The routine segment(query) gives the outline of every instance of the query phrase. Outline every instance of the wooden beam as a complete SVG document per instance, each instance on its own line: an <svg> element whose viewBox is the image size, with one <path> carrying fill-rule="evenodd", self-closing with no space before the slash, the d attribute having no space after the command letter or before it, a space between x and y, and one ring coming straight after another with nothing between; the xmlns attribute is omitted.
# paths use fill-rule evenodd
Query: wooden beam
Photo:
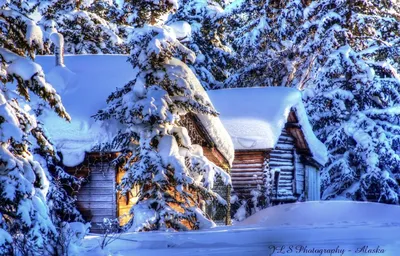
<svg viewBox="0 0 400 256"><path fill-rule="evenodd" d="M294 123L288 122L285 124L285 128L296 128L301 129L301 125L298 123Z"/></svg>

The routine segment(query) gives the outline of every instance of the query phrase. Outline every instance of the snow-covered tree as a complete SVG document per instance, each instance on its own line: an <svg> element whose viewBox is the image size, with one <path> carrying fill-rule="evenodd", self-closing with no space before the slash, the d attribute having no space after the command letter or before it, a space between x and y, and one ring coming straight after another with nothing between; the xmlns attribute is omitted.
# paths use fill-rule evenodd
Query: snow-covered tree
<svg viewBox="0 0 400 256"><path fill-rule="evenodd" d="M178 6L178 2L175 0L157 1L135 0L130 0L128 1L124 1L123 6L124 15L124 19L131 25L135 27L141 27L147 24L161 24L165 22L165 21L171 13L177 10Z"/></svg>
<svg viewBox="0 0 400 256"><path fill-rule="evenodd" d="M40 23L44 30L46 39L49 39L52 33L57 32L63 34L65 41L65 52L71 54L94 54L103 53L108 54L127 53L128 49L126 45L126 40L127 32L126 27L120 27L112 22L114 19L118 20L118 15L119 9L109 1L100 1L50 0L36 0L37 2L39 11L42 16ZM107 8L108 12L103 11Z"/></svg>
<svg viewBox="0 0 400 256"><path fill-rule="evenodd" d="M216 1L181 0L178 10L168 22L174 29L179 39L190 49L195 53L197 57L195 61L191 66L205 89L215 89L223 87L223 83L227 78L233 68L235 60L233 52L227 44L225 40L225 28L227 24L224 21L224 11L221 5Z"/></svg>
<svg viewBox="0 0 400 256"><path fill-rule="evenodd" d="M76 195L74 195L80 188L83 180L72 175L66 172L60 158L48 137L42 123L40 121L41 115L44 108L48 108L43 103L39 103L39 106L32 106L37 117L37 126L31 131L35 138L35 142L32 146L35 160L38 161L46 173L49 183L49 188L46 197L51 219L57 231L57 235L51 241L54 250L53 255L68 255L71 246L73 246L73 236L75 231L70 229L70 223L74 223L74 225L85 226L84 221L79 211L76 206Z"/></svg>
<svg viewBox="0 0 400 256"><path fill-rule="evenodd" d="M327 146L330 154L328 162L322 173L323 181L323 199L340 198L348 198L356 200L376 200L387 203L399 203L400 157L399 137L400 133L399 110L400 103L399 50L399 31L400 26L397 1L361 0L322 0L313 2L305 10L304 22L296 35L296 44L301 50L300 54L311 67L305 84L307 105L317 135Z"/></svg>
<svg viewBox="0 0 400 256"><path fill-rule="evenodd" d="M299 52L298 48L294 43L294 36L302 20L303 12L309 1L301 0L279 0L275 1L255 0L249 1L235 1L225 8L225 17L224 21L229 24L228 29L228 34L233 47L237 55L237 71L233 73L225 83L225 87L273 86L285 86L292 87L297 86L302 83L302 77L299 77L298 70L302 70L304 65L303 60L299 56Z"/></svg>
<svg viewBox="0 0 400 256"><path fill-rule="evenodd" d="M41 166L30 149L33 144L42 145L50 149L51 145L47 143L36 121L35 116L29 113L31 98L36 97L53 109L61 118L70 119L63 106L60 98L50 84L46 83L42 68L33 61L36 52L43 50L43 39L41 29L27 16L34 10L29 1L1 1L0 6L0 59L1 63L0 68L1 89L0 94L0 193L0 255L54 255L56 250L54 242L60 234L53 223L48 204L47 197L52 185L49 181L50 176L46 169Z"/></svg>
<svg viewBox="0 0 400 256"><path fill-rule="evenodd" d="M126 172L119 187L123 193L129 192L134 186L139 186L138 202L132 208L133 217L128 225L132 225L134 230L180 230L197 229L213 225L212 221L207 219L199 204L200 200L218 200L222 203L227 204L220 196L212 191L215 176L221 176L226 183L230 183L230 177L221 169L207 159L203 154L201 146L192 144L187 130L178 124L179 120L188 113L214 116L218 114L213 108L193 72L178 58L194 62L195 54L180 43L171 29L163 24L163 18L176 7L176 2L168 1L156 3L143 0L135 7L143 7L143 10L137 10L138 15L150 10L146 21L152 23L137 29L132 37L130 62L137 73L134 79L122 88L113 93L108 100L109 106L97 114L97 118L102 120L115 119L126 127L116 139L120 140L122 147L130 151L119 158Z"/></svg>

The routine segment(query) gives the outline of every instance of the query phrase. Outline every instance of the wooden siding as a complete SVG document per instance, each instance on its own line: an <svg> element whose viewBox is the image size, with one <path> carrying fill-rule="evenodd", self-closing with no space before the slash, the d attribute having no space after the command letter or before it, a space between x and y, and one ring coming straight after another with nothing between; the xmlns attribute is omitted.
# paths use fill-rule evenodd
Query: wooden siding
<svg viewBox="0 0 400 256"><path fill-rule="evenodd" d="M133 217L130 213L132 206L136 204L138 199L137 194L138 196L139 188L140 187L136 186L125 196L119 192L118 191L116 195L117 205L117 217L120 218L120 225L122 226L126 224ZM125 172L121 171L118 171L117 176L117 183L118 185L121 181L123 176L124 176Z"/></svg>
<svg viewBox="0 0 400 256"><path fill-rule="evenodd" d="M320 174L318 170L314 167L309 165L306 165L307 187L306 200L309 201L316 201L320 200Z"/></svg>
<svg viewBox="0 0 400 256"><path fill-rule="evenodd" d="M301 129L301 127L298 122L298 118L293 110L289 113L288 120L286 126L286 130L295 140L296 151L300 154L307 156L311 156L311 154L306 140L303 132Z"/></svg>
<svg viewBox="0 0 400 256"><path fill-rule="evenodd" d="M266 151L235 151L235 157L231 171L232 185L234 192L238 194L242 197L249 198L251 190L257 189L258 186L263 187L265 184L264 163L265 159L268 154Z"/></svg>
<svg viewBox="0 0 400 256"><path fill-rule="evenodd" d="M77 196L77 206L86 221L92 222L90 231L94 233L99 233L102 231L98 224L103 222L103 218L115 218L117 217L116 213L115 174L113 167L107 162L103 162L99 161L99 162L91 164L90 167L86 166L81 166L77 172L78 176L86 178L86 182L82 187Z"/></svg>
<svg viewBox="0 0 400 256"><path fill-rule="evenodd" d="M304 192L305 188L305 166L303 162L301 160L299 155L295 152L294 151L294 155L295 161L294 159L295 167L295 175L294 177L295 179L294 183L295 187L295 191L294 189L295 194L300 195Z"/></svg>
<svg viewBox="0 0 400 256"><path fill-rule="evenodd" d="M269 191L272 200L274 204L281 202L295 202L304 191L304 184L305 180L304 173L305 169L301 159L296 150L296 139L284 128L279 138L275 149L268 151L250 151L239 150L235 152L235 159L231 170L232 182L234 191L240 198L251 199L250 191L260 188L265 191ZM266 179L269 175L274 179L272 183L268 185ZM270 185L271 187L266 187Z"/></svg>
<svg viewBox="0 0 400 256"><path fill-rule="evenodd" d="M294 154L295 146L295 139L291 135L287 133L286 129L283 129L278 141L276 148L271 151L268 164L269 164L269 168L273 173L272 177L274 177L274 186L272 190L272 201L294 201L298 199L294 195L294 182L295 158Z"/></svg>

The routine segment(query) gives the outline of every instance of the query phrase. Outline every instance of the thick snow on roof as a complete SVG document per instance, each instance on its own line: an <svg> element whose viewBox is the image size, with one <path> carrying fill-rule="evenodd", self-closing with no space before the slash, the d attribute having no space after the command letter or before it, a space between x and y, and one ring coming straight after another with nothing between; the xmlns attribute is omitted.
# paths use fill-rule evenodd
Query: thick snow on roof
<svg viewBox="0 0 400 256"><path fill-rule="evenodd" d="M111 141L117 130L118 126L107 123L96 122L92 117L99 110L106 107L106 99L117 87L121 87L134 78L135 72L127 59L127 55L67 55L64 62L66 67L55 67L55 56L38 56L35 61L42 66L48 80L55 88L60 95L63 103L72 120L70 124L51 113L46 113L42 120L57 149L63 153L63 163L68 166L75 166L82 162L86 152L90 152L93 147L99 144ZM213 139L217 147L230 163L232 163L234 154L233 146L229 136L218 118L199 116L203 125ZM189 77L199 94L208 99L207 94L195 78L193 72L185 66L185 74ZM180 64L178 60L173 60L173 65Z"/></svg>
<svg viewBox="0 0 400 256"><path fill-rule="evenodd" d="M309 147L314 159L322 165L326 163L327 159L327 152L326 148L316 137L313 132L304 107L300 91L292 88L280 87L264 87L262 88L248 88L228 89L208 91L208 94L216 109L220 114L220 119L230 135L232 139L235 149L240 150L271 149L275 148L282 130L284 127L291 109L295 111Z"/></svg>
<svg viewBox="0 0 400 256"><path fill-rule="evenodd" d="M229 135L219 118L202 114L198 114L197 116L205 129L208 133L217 148L221 153L228 161L231 167L234 157L234 147L231 139ZM167 71L173 71L179 69L180 77L175 77L178 83L180 79L184 79L190 82L197 94L207 101L212 105L214 104L210 99L207 93L203 88L199 81L196 77L191 69L181 61L177 59L172 59L168 65L166 65Z"/></svg>
<svg viewBox="0 0 400 256"><path fill-rule="evenodd" d="M79 55L75 56L65 56L65 63L66 67L55 66L55 56L39 56L35 59L42 67L46 74L46 78L55 88L60 95L65 108L72 118L71 123L66 122L58 117L53 113L46 113L42 120L45 124L45 128L49 134L57 149L63 153L63 161L66 166L75 166L83 161L86 152L90 152L91 149L98 144L111 140L116 131L116 127L107 127L91 118L100 109L105 107L107 98L117 87L121 87L128 82L134 77L134 71L124 55Z"/></svg>

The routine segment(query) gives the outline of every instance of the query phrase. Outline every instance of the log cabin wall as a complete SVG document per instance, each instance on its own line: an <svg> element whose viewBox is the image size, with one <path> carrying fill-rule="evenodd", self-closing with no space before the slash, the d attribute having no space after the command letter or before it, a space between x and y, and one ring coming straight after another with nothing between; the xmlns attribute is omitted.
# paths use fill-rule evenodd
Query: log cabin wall
<svg viewBox="0 0 400 256"><path fill-rule="evenodd" d="M75 167L66 168L68 172L76 176L85 178L85 183L81 188L77 195L77 207L86 221L92 222L90 232L95 233L101 233L102 229L97 224L102 223L104 218L109 218L113 219L117 218L116 192L116 174L114 169L111 165L111 159L115 158L117 154L106 154L92 153L87 155L83 163Z"/></svg>
<svg viewBox="0 0 400 256"><path fill-rule="evenodd" d="M268 164L269 164L269 168L272 173L272 177L274 178L271 199L276 202L289 202L297 200L296 192L294 187L295 173L295 140L292 136L287 133L286 129L283 129L278 141L276 148L271 151Z"/></svg>
<svg viewBox="0 0 400 256"><path fill-rule="evenodd" d="M303 162L300 157L300 155L295 152L294 153L295 163L295 167L294 184L295 188L294 191L297 195L301 195L305 190L305 179L306 181L305 174L305 166Z"/></svg>
<svg viewBox="0 0 400 256"><path fill-rule="evenodd" d="M235 152L235 156L231 171L232 183L234 193L238 194L242 198L251 198L250 192L259 188L263 188L265 186L266 182L264 171L264 167L265 160L268 156L268 152L264 150L252 151L247 151L237 150Z"/></svg>
<svg viewBox="0 0 400 256"><path fill-rule="evenodd" d="M255 151L247 150L235 150L235 159L231 171L232 181L234 192L241 198L246 199L250 199L252 190L268 191L271 200L273 204L292 202L297 201L301 195L305 194L305 189L314 189L311 187L306 186L306 176L305 178L306 165L302 157L305 151L296 147L296 139L289 133L287 128L284 128L279 138L275 149L271 150L261 150ZM269 185L266 177L272 177L272 181ZM312 192L314 196L316 192ZM312 182L311 185L317 182Z"/></svg>

